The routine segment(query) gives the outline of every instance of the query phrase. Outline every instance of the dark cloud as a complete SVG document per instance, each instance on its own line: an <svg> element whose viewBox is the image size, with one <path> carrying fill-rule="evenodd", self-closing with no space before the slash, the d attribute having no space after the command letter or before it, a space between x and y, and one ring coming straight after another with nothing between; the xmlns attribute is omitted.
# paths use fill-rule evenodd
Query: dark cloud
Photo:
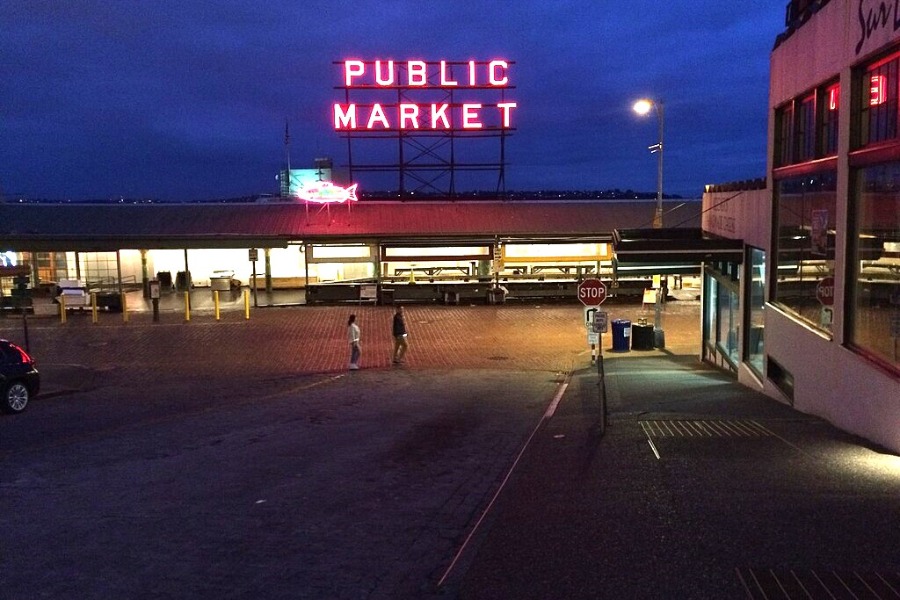
<svg viewBox="0 0 900 600"><path fill-rule="evenodd" d="M229 2L161 1L150 3L117 3L83 0L75 3L13 0L0 6L0 36L5 40L0 85L4 116L0 124L0 191L39 197L103 198L123 195L181 199L224 197L275 191L274 175L284 162L284 122L290 120L292 162L296 167L324 154L344 163L347 147L330 128L330 104L337 98L338 68L331 62L348 57L364 58L480 60L501 57L517 61L513 71L518 129L507 144L508 189L588 188L656 189L655 159L646 148L657 140L655 118L640 119L629 108L634 99L647 95L664 99L666 114L666 191L697 196L705 183L762 176L765 168L768 62L772 43L782 27L783 3L724 3L714 0L676 2L575 0L566 2L443 0L426 3L410 0Z"/></svg>

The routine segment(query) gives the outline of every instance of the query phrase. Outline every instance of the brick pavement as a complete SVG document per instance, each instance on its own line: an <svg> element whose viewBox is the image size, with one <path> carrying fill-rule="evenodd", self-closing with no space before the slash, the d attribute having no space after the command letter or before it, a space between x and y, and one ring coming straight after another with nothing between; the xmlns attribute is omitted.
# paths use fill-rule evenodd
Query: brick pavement
<svg viewBox="0 0 900 600"><path fill-rule="evenodd" d="M203 310L187 325L173 312L156 325L143 313L124 326L119 315L104 315L101 325L77 316L64 325L36 318L31 326L32 347L51 387L64 372L73 386L111 381L117 386L99 400L82 395L79 403L49 402L33 426L38 435L52 418L66 439L36 442L38 453L20 452L23 461L38 460L19 473L16 461L6 460L8 497L58 500L59 520L35 503L34 519L44 524L47 543L63 544L47 561L57 592L92 589L128 595L135 578L152 586L148 597L170 592L220 598L237 589L268 591L268 597L424 597L437 579L518 448L522 432L550 395L557 378L543 375L580 368L555 418L539 433L482 535L440 596L485 597L737 597L739 574L781 568L857 570L867 577L897 563L896 537L890 528L871 529L872 522L896 523L897 472L867 465L875 453L821 423L740 386L690 359L699 343L699 303L674 301L665 308L666 351L609 353L612 420L606 438L596 437L596 384L590 370L580 304L452 307L413 304L406 309L412 340L409 365L398 373L389 365L391 307L303 307L254 311L251 321L229 311L218 324ZM643 420L692 419L755 418L775 434L755 440L658 440L656 458L640 425ZM217 404L221 374L244 371L294 385L273 386L272 395L257 407L258 391ZM129 406L120 424L106 420L105 410L148 382L173 388L158 404L177 412L157 417L154 406ZM346 377L346 317L353 309L363 328L365 370ZM67 572L68 544L93 561L87 577ZM653 318L641 305L608 305L611 318ZM143 542L111 555L107 548L123 534ZM0 319L0 336L15 337L21 322ZM325 469L339 439L351 451ZM15 522L25 531L35 527L25 514ZM92 421L93 431L79 432L77 421ZM29 415L9 419L25 431ZM312 396L300 391L329 378ZM681 353L675 360L655 361L648 358ZM372 544L359 544L359 532L372 536ZM332 480L341 488L325 495Z"/></svg>
<svg viewBox="0 0 900 600"><path fill-rule="evenodd" d="M97 376L114 379L127 366L127 376L133 382L182 377L212 379L222 372L245 372L264 378L310 373L332 373L345 371L349 356L346 335L346 316L355 312L362 330L363 368L389 368L392 346L391 330L392 306L344 306L271 308L253 310L248 321L240 310L223 311L220 322L209 311L195 311L190 322L185 322L182 313L163 312L159 323L153 323L150 312L131 313L127 324L119 314L102 313L98 324L93 324L89 313L69 315L65 325L50 317L29 319L30 346L44 374L46 389L84 387ZM540 370L564 372L590 364L590 352L582 322L583 310L580 304L478 306L411 305L406 308L411 347L405 369L469 369ZM699 302L671 302L665 309L664 325L668 352L696 354L699 347ZM652 317L652 313L639 305L607 303L610 319ZM13 316L0 320L0 336L22 341L22 322ZM603 337L608 358L613 358L610 334Z"/></svg>

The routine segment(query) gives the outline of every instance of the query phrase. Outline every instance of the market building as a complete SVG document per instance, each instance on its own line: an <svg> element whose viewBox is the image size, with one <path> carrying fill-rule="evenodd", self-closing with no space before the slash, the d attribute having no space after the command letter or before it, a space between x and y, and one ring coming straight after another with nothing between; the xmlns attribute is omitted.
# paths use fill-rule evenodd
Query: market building
<svg viewBox="0 0 900 600"><path fill-rule="evenodd" d="M613 231L621 227L641 230L653 219L654 203L630 201L431 200L427 201L368 200L335 206L310 204L299 201L235 204L0 204L0 240L20 262L29 264L35 288L65 279L82 281L92 289L115 292L146 288L151 279L159 279L164 290L200 287L228 289L232 283L267 290L297 290L293 304L360 301L499 302L518 299L574 299L578 281L597 275L610 282L613 294L642 294L652 274L699 275L701 257L688 256L659 266L629 260L620 265L612 251ZM699 237L699 201L665 201L665 208L686 235Z"/></svg>

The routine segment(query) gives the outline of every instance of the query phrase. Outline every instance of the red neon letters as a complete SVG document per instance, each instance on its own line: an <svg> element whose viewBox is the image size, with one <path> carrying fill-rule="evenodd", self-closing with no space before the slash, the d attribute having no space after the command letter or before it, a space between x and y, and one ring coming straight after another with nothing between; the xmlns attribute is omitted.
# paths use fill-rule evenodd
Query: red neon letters
<svg viewBox="0 0 900 600"><path fill-rule="evenodd" d="M839 106L840 87L839 84L831 86L827 91L828 99L828 110L833 111L838 110Z"/></svg>
<svg viewBox="0 0 900 600"><path fill-rule="evenodd" d="M438 88L455 87L506 87L509 83L508 74L509 62L505 60L494 60L487 62L468 61L467 63L451 63L447 61L431 62L416 60L397 62L393 60L368 62L360 60L344 60L343 65L345 87L434 87ZM454 67L465 72L462 79L454 72Z"/></svg>
<svg viewBox="0 0 900 600"><path fill-rule="evenodd" d="M869 102L870 106L876 106L882 104L886 101L887 88L886 83L886 77L883 75L873 75L870 79L870 93Z"/></svg>
<svg viewBox="0 0 900 600"><path fill-rule="evenodd" d="M511 129L511 114L517 103L504 100L501 95L501 101L492 103L473 101L434 102L431 97L428 102L418 103L406 98L406 102L363 104L354 102L334 103L332 111L334 128L340 131L367 130L371 131L412 130L458 130ZM460 90L466 89L479 90L482 95L491 90L502 90L510 87L509 60L455 62L411 60L405 61L383 60L368 61L349 59L341 63L344 89Z"/></svg>
<svg viewBox="0 0 900 600"><path fill-rule="evenodd" d="M445 103L422 106L412 103L402 103L390 107L390 119L383 105L376 103L372 105L367 118L363 120L362 107L353 103L345 105L333 104L334 126L336 130L376 129L391 130L392 120L399 129L453 129L452 123L461 123L462 129L480 129L485 126L481 119L483 110L492 108L498 111L500 122L499 127L507 129L511 126L510 112L516 106L516 102L501 102L491 105L485 105L477 103L465 103L455 107ZM456 118L451 117L450 108L455 108Z"/></svg>

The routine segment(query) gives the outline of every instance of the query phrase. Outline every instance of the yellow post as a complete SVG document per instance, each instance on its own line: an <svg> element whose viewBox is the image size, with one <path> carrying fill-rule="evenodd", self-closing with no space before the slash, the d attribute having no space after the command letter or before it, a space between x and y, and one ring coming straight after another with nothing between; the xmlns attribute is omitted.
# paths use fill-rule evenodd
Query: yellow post
<svg viewBox="0 0 900 600"><path fill-rule="evenodd" d="M244 289L244 301L245 319L248 320L250 319L250 293L249 289Z"/></svg>
<svg viewBox="0 0 900 600"><path fill-rule="evenodd" d="M97 296L97 292L91 292L91 299L92 321L94 324L98 323L98 315Z"/></svg>
<svg viewBox="0 0 900 600"><path fill-rule="evenodd" d="M219 290L214 290L213 293L214 304L215 318L216 321L220 320L220 313L219 294Z"/></svg>
<svg viewBox="0 0 900 600"><path fill-rule="evenodd" d="M65 295L61 294L59 297L60 317L60 322L64 324L67 322L66 308L65 299Z"/></svg>
<svg viewBox="0 0 900 600"><path fill-rule="evenodd" d="M123 322L126 323L129 321L128 311L127 307L126 294L123 292L121 295L121 303L123 319Z"/></svg>
<svg viewBox="0 0 900 600"><path fill-rule="evenodd" d="M190 296L188 291L184 291L184 295L185 317L185 321L190 321L191 318L190 313Z"/></svg>

